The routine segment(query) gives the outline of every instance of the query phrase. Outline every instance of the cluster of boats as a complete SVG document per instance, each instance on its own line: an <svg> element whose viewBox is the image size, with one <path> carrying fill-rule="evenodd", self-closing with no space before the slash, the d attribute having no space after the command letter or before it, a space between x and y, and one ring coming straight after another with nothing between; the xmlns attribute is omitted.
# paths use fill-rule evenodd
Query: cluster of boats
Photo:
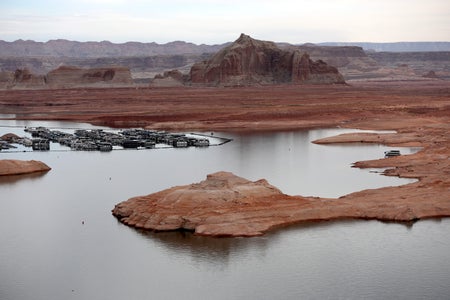
<svg viewBox="0 0 450 300"><path fill-rule="evenodd" d="M155 148L157 144L180 148L193 146L198 147L205 147L210 145L209 139L202 137L198 137L188 136L184 134L176 134L163 131L156 131L140 129L127 129L116 132L111 132L100 129L91 129L93 130L79 129L75 130L73 134L57 130L53 130L43 127L25 128L26 132L30 133L33 138L31 141L31 147L35 150L50 150L50 142L54 142L69 147L73 150L88 151L110 151L123 148L148 149Z"/></svg>

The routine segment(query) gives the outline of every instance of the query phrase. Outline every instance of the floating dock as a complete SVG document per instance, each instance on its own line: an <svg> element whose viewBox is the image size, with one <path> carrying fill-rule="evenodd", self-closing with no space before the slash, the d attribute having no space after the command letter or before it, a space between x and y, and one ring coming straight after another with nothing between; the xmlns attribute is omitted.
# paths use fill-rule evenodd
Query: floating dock
<svg viewBox="0 0 450 300"><path fill-rule="evenodd" d="M51 143L57 143L76 151L97 151L106 152L115 150L132 149L181 148L218 146L231 141L231 139L193 133L186 134L180 133L172 133L164 131L159 131L140 129L107 130L99 129L76 129L71 133L44 127L29 127L24 130L31 135L33 139L21 138L21 144L27 147L31 147L33 151L51 151ZM7 149L6 142L1 147ZM13 147L11 143L7 144Z"/></svg>

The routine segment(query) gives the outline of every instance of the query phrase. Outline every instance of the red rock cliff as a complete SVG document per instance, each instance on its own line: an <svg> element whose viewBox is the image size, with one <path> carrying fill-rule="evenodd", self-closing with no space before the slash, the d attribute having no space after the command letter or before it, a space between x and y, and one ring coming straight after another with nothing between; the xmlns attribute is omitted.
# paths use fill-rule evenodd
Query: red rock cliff
<svg viewBox="0 0 450 300"><path fill-rule="evenodd" d="M277 47L275 43L268 41L264 41L253 39L246 35L242 34L234 43L218 52L209 60L194 64L191 70L190 75L192 84L225 85L251 85L255 84L302 83L324 84L329 83L344 83L344 78L335 67L330 66L322 61L312 61L307 53L296 50L284 50Z"/></svg>

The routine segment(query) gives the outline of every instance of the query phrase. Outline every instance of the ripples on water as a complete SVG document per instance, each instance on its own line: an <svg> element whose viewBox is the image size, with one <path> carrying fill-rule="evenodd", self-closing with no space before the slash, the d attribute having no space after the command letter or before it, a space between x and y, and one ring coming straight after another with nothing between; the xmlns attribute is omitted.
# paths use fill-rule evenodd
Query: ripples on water
<svg viewBox="0 0 450 300"><path fill-rule="evenodd" d="M133 196L152 193L175 185L182 185L203 180L208 173L225 170L253 180L264 178L287 193L333 197L364 188L401 184L409 181L387 177L350 167L354 161L381 157L388 146L322 146L310 144L311 140L339 133L343 130L316 130L307 132L288 132L269 134L237 135L221 134L235 139L231 144L205 149L167 149L163 150L96 152L58 152L0 153L0 158L35 159L44 161L54 169L43 175L31 175L22 180L11 176L0 179L0 238L0 299L294 299L352 299L371 298L446 299L450 292L450 239L448 234L450 223L448 219L420 221L410 228L401 224L361 221L310 223L284 228L258 238L213 239L180 232L160 233L138 231L119 224L110 212L114 205ZM61 123L55 126L74 127L79 124ZM402 149L403 154L414 150Z"/></svg>

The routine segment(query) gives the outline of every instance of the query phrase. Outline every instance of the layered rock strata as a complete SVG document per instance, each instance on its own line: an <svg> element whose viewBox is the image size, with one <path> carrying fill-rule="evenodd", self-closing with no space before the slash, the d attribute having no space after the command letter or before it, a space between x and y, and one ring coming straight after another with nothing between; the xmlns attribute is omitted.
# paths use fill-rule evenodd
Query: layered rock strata
<svg viewBox="0 0 450 300"><path fill-rule="evenodd" d="M210 59L193 65L190 72L190 79L192 84L198 84L232 86L261 84L298 83L324 84L339 83L345 83L344 78L335 67L331 66L320 60L316 61L311 60L308 53L295 49L281 49L273 42L257 40L250 37L242 33L241 35L235 42L219 51Z"/></svg>

